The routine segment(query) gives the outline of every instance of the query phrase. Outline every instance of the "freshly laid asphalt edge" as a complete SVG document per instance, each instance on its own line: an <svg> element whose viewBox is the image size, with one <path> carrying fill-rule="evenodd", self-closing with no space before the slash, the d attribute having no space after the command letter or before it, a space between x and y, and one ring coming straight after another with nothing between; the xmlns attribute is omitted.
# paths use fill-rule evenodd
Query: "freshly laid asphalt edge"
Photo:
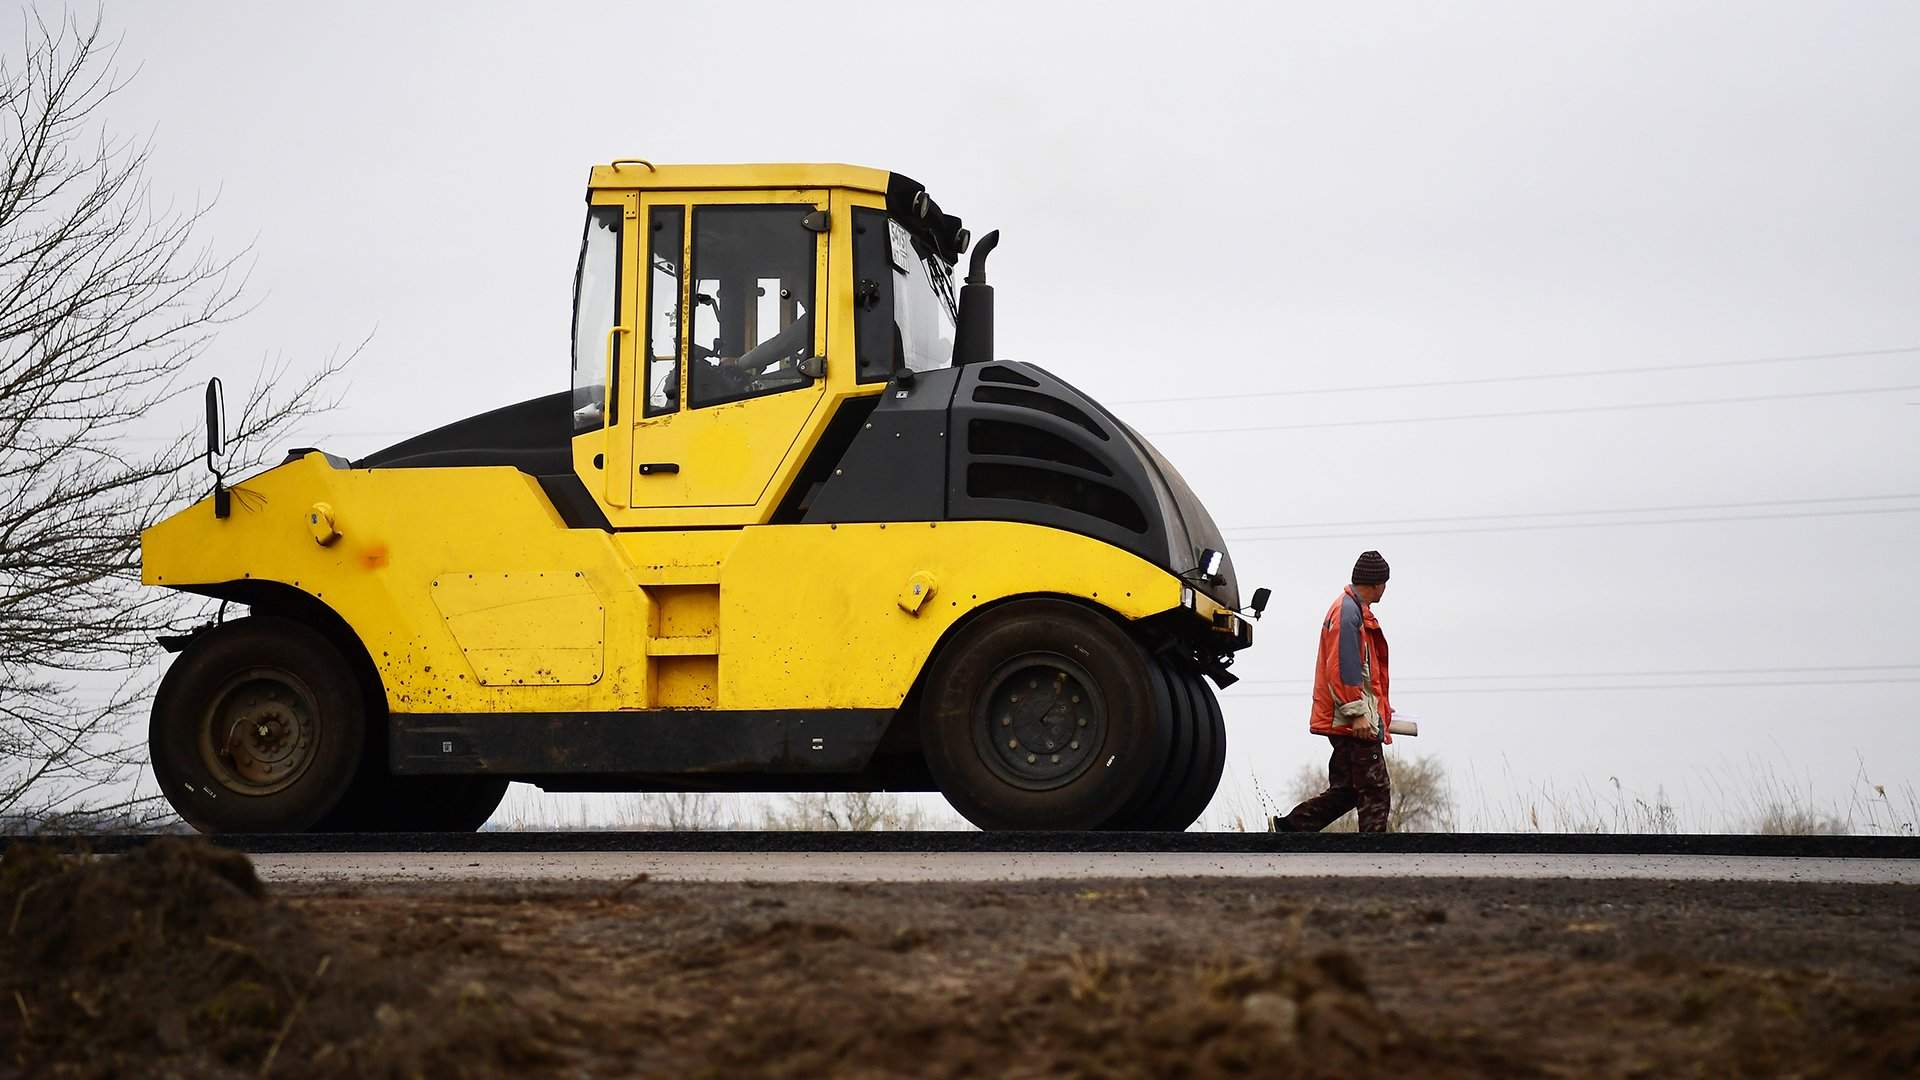
<svg viewBox="0 0 1920 1080"><path fill-rule="evenodd" d="M1084 832L946 832L588 831L548 832L484 831L475 833L381 833L235 834L208 838L213 844L248 853L394 852L883 852L928 854L998 852L1275 854L1279 853L1749 856L1823 858L1920 859L1920 836L1847 836L1446 833L1353 834ZM86 835L68 834L0 838L0 850L15 840L30 839L72 850L108 854L126 851L158 839L160 834Z"/></svg>

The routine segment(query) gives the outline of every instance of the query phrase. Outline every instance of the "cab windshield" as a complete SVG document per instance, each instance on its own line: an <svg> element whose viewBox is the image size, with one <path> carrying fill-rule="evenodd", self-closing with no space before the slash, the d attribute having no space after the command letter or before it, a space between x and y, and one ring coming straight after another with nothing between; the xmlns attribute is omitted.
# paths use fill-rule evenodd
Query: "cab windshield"
<svg viewBox="0 0 1920 1080"><path fill-rule="evenodd" d="M597 206L590 209L576 272L572 337L572 401L575 434L599 428L610 419L605 414L609 399L607 388L614 328L619 325L618 275L620 255L621 208L609 206Z"/></svg>

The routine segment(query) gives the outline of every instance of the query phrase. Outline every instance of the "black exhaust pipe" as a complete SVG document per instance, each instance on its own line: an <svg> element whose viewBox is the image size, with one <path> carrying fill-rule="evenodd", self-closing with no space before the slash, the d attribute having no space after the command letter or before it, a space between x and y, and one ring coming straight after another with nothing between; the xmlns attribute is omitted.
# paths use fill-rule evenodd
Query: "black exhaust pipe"
<svg viewBox="0 0 1920 1080"><path fill-rule="evenodd" d="M992 286L987 283L985 268L986 259L998 243L999 233L995 229L982 237L973 248L967 277L960 292L953 357L953 366L992 361L994 348L994 300Z"/></svg>

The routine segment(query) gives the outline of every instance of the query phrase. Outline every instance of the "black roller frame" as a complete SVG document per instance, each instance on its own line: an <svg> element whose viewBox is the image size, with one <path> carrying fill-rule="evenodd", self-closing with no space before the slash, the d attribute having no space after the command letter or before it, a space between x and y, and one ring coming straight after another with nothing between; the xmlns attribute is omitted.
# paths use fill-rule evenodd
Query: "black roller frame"
<svg viewBox="0 0 1920 1080"><path fill-rule="evenodd" d="M389 764L394 774L484 774L523 777L575 774L787 774L858 773L865 770L886 733L895 709L727 711L661 709L610 713L492 713L394 714L390 717Z"/></svg>

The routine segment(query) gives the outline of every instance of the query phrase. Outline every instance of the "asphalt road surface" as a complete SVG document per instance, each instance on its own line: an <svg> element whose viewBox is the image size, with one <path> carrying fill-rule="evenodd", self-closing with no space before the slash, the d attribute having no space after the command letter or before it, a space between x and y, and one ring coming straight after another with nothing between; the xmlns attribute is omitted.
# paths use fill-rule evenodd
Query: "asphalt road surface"
<svg viewBox="0 0 1920 1080"><path fill-rule="evenodd" d="M661 881L870 882L1007 881L1181 877L1383 877L1814 882L1862 884L1920 884L1920 861L1905 859L1809 858L1746 856L1640 855L1293 853L1265 855L1185 852L635 852L331 852L254 854L256 872L268 882L308 884L545 881L630 881L642 875Z"/></svg>

